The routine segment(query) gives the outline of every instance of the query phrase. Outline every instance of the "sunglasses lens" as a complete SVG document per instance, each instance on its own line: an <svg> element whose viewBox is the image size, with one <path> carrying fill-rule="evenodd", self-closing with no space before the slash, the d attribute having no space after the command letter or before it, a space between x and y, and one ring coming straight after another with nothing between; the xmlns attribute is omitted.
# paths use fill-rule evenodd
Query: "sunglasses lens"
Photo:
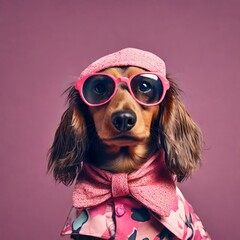
<svg viewBox="0 0 240 240"><path fill-rule="evenodd" d="M106 102L112 95L114 91L115 85L114 81L109 76L103 75L94 75L86 79L83 85L83 94L86 101L91 104L100 104Z"/></svg>
<svg viewBox="0 0 240 240"><path fill-rule="evenodd" d="M163 92L163 87L162 82L157 75L150 73L144 73L136 76L132 79L131 84L131 88L134 95L141 103L148 104L152 104L156 103L161 99Z"/></svg>

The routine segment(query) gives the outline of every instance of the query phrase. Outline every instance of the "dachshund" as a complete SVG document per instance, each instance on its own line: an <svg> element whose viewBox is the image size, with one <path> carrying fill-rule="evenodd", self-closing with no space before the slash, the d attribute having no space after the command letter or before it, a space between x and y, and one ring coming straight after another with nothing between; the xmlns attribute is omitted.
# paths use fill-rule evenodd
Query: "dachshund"
<svg viewBox="0 0 240 240"><path fill-rule="evenodd" d="M127 48L113 54L108 55L88 67L74 86L70 86L66 91L68 106L61 119L60 125L57 129L52 146L49 151L48 171L52 171L56 181L68 186L80 181L84 178L78 176L84 171L83 165L87 165L110 173L115 176L128 175L137 171L153 156L161 150L164 154L165 172L168 172L174 182L180 182L188 178L201 163L201 147L202 141L201 132L199 128L190 116L180 98L181 91L177 85L161 68L165 68L164 63L158 56L148 52L132 48ZM72 229L71 236L76 239L101 239L101 235L93 235L89 238L74 233ZM201 233L202 239L209 239L203 228L195 230ZM197 235L193 229L194 223L189 223L192 234L192 238ZM157 239L184 239L182 238L171 238L172 235L165 235L165 238L153 238ZM118 239L115 232L110 239ZM135 238L126 237L126 239L138 239L135 234ZM191 219L195 216L192 211ZM113 212L113 218L117 214ZM125 239L122 235L119 239ZM113 220L117 226L116 219Z"/></svg>

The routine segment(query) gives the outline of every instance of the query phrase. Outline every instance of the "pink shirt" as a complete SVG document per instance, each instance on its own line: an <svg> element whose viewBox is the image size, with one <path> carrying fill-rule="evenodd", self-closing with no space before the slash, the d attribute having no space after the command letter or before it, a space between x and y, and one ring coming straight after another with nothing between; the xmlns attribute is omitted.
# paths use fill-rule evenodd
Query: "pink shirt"
<svg viewBox="0 0 240 240"><path fill-rule="evenodd" d="M117 196L112 193L108 195L107 185L112 183L107 181L112 179L116 175L86 165L79 177L80 181L76 184L73 196L73 206L62 231L60 235L85 235L92 236L104 239L127 240L140 240L147 239L151 240L170 239L174 240L179 239L183 240L192 239L196 240L200 239L209 240L210 238L204 229L200 220L193 210L191 206L185 199L180 191L176 186L172 187L173 181L172 177L168 174L158 179L159 173L156 169L167 171L164 161L164 154L162 151L150 159L138 170L130 176L124 178L124 182L128 181L130 185L128 191L130 195ZM138 183L133 181L140 176L141 184L144 179L148 180L150 176L159 182L161 181L160 185L151 180L149 185L144 182L143 188L140 192L136 191ZM161 187L160 196L156 198L157 195L152 194L153 198L148 196L143 197L145 193L150 194L155 191L154 186L157 185L157 191ZM100 200L106 195L105 200L94 203L94 194ZM93 181L96 174L98 179ZM169 209L169 200L171 204ZM159 203L157 207L156 201Z"/></svg>

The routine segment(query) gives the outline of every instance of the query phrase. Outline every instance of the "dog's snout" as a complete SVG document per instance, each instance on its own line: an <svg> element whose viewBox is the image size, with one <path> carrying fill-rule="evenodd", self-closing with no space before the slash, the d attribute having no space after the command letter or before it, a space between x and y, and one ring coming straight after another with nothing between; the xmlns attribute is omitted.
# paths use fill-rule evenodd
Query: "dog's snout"
<svg viewBox="0 0 240 240"><path fill-rule="evenodd" d="M128 131L132 129L136 123L137 118L135 113L131 111L121 111L113 113L111 118L112 122L112 123L116 129L122 132L124 132Z"/></svg>

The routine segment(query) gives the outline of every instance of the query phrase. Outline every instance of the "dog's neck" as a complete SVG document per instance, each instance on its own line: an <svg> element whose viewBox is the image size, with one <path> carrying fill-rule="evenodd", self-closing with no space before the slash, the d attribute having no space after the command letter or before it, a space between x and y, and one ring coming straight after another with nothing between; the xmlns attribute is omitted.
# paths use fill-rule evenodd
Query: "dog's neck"
<svg viewBox="0 0 240 240"><path fill-rule="evenodd" d="M97 140L89 152L89 157L87 161L97 167L108 171L117 173L124 172L128 173L138 169L143 163L147 161L150 157L154 155L158 149L157 144L152 142L154 140L147 140L143 142L139 143L135 145L122 147L111 145L113 146L106 145L101 142L98 138Z"/></svg>

